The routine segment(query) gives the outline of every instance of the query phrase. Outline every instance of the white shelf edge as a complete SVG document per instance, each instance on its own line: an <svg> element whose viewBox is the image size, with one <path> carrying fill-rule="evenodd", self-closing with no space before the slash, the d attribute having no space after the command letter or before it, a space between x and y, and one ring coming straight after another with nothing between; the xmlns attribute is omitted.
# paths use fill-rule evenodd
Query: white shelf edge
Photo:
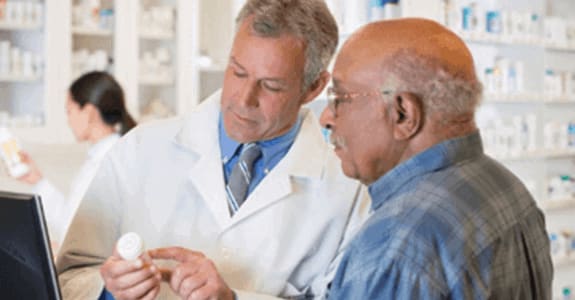
<svg viewBox="0 0 575 300"><path fill-rule="evenodd" d="M173 32L165 32L161 33L149 32L140 32L139 36L141 39L156 40L173 40L175 35L174 34Z"/></svg>
<svg viewBox="0 0 575 300"><path fill-rule="evenodd" d="M571 44L559 44L546 41L548 42L544 42L544 46L546 50L555 51L575 51L575 45Z"/></svg>
<svg viewBox="0 0 575 300"><path fill-rule="evenodd" d="M543 158L556 158L571 157L575 157L575 150L558 150L560 151L554 150L544 150L542 153Z"/></svg>
<svg viewBox="0 0 575 300"><path fill-rule="evenodd" d="M575 208L575 198L567 198L569 199L551 200L545 200L542 202L540 204L541 209L545 211L551 211L563 209L568 208Z"/></svg>
<svg viewBox="0 0 575 300"><path fill-rule="evenodd" d="M210 65L208 66L201 66L199 67L200 71L205 72L225 72L226 67L225 66L217 65Z"/></svg>
<svg viewBox="0 0 575 300"><path fill-rule="evenodd" d="M544 47L546 44L541 37L525 37L509 36L498 34L472 32L469 32L461 30L451 30L461 37L464 41L472 43L486 43L504 45L514 45L535 46Z"/></svg>
<svg viewBox="0 0 575 300"><path fill-rule="evenodd" d="M553 264L556 267L565 267L575 265L575 256L571 257L564 257L556 258L554 257L552 258Z"/></svg>
<svg viewBox="0 0 575 300"><path fill-rule="evenodd" d="M175 81L171 78L148 77L147 77L140 77L139 80L139 85L158 86L173 86Z"/></svg>
<svg viewBox="0 0 575 300"><path fill-rule="evenodd" d="M533 93L522 93L518 94L485 94L483 97L483 102L486 103L542 103L542 95Z"/></svg>
<svg viewBox="0 0 575 300"><path fill-rule="evenodd" d="M483 97L483 103L533 103L556 104L575 104L575 96L570 96L566 95L560 96L547 96L534 93L524 93L522 94L485 94Z"/></svg>
<svg viewBox="0 0 575 300"><path fill-rule="evenodd" d="M516 155L498 155L488 152L487 154L497 160L504 161L517 161L533 159L544 159L563 158L567 158L571 157L575 158L575 150L538 150L533 152L519 153Z"/></svg>
<svg viewBox="0 0 575 300"><path fill-rule="evenodd" d="M24 24L12 23L8 23L0 22L0 30L37 30L42 28L42 23L28 23Z"/></svg>
<svg viewBox="0 0 575 300"><path fill-rule="evenodd" d="M515 155L498 155L491 153L486 153L495 159L501 161L517 161L533 159L538 159L542 157L541 153L536 151L537 152L532 152L522 153Z"/></svg>
<svg viewBox="0 0 575 300"><path fill-rule="evenodd" d="M85 27L73 26L72 29L72 33L75 35L97 36L103 36L105 37L112 36L112 30L103 29L95 28L89 28Z"/></svg>
<svg viewBox="0 0 575 300"><path fill-rule="evenodd" d="M571 96L562 96L556 97L546 96L543 98L543 102L545 103L552 104L570 104L575 103L575 97Z"/></svg>
<svg viewBox="0 0 575 300"><path fill-rule="evenodd" d="M0 75L0 82L36 82L40 80L42 76L32 76L14 75Z"/></svg>
<svg viewBox="0 0 575 300"><path fill-rule="evenodd" d="M493 34L485 32L475 32L460 30L455 30L451 30L461 37L464 41L472 43L486 43L504 45L513 45L534 46L543 48L550 51L575 51L575 44L561 44L544 40L542 37L525 37L509 36L498 34Z"/></svg>

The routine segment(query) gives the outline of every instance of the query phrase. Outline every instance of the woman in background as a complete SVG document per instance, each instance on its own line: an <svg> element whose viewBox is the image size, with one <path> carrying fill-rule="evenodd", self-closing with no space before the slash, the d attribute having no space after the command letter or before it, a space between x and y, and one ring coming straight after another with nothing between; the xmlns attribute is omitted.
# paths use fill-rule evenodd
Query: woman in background
<svg viewBox="0 0 575 300"><path fill-rule="evenodd" d="M71 183L68 197L64 196L49 180L44 177L36 165L27 153L21 152L22 160L31 167L29 172L18 180L34 185L33 192L41 195L50 237L56 252L65 235L76 210L100 163L106 153L120 137L134 127L136 123L126 110L123 90L114 78L106 72L95 71L85 74L71 84L66 103L66 109L68 124L78 142L87 142L91 144L85 161Z"/></svg>

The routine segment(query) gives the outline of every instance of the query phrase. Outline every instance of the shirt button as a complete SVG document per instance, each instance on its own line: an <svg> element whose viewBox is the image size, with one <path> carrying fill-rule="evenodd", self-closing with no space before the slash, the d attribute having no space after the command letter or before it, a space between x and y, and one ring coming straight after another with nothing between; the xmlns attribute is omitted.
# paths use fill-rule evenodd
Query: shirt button
<svg viewBox="0 0 575 300"><path fill-rule="evenodd" d="M269 169L266 168L264 171L265 174L268 174L269 173Z"/></svg>

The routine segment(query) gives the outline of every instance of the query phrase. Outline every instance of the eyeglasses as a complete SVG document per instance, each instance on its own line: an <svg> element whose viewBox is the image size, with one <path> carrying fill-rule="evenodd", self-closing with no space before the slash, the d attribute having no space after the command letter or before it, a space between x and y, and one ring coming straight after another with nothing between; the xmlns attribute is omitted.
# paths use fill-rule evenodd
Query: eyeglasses
<svg viewBox="0 0 575 300"><path fill-rule="evenodd" d="M330 110L334 116L337 116L337 108L339 104L347 102L351 102L353 98L361 97L365 97L379 95L389 95L394 92L391 90L382 91L360 92L339 93L332 87L328 87L327 92L327 99L328 103L327 105Z"/></svg>

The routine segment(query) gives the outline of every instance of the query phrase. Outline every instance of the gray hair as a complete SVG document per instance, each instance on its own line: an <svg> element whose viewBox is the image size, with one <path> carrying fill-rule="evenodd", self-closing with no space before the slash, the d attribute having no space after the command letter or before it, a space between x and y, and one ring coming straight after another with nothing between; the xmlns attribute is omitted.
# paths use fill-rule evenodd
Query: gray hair
<svg viewBox="0 0 575 300"><path fill-rule="evenodd" d="M292 34L302 39L306 46L303 86L305 90L317 79L322 71L326 70L337 46L338 40L338 28L335 20L323 0L248 0L239 13L236 22L239 26L246 18L253 16L252 30L258 35L264 37L276 37L282 34Z"/></svg>
<svg viewBox="0 0 575 300"><path fill-rule="evenodd" d="M408 92L412 93L421 99L424 111L428 114L439 116L447 118L460 116L464 114L473 113L479 104L482 96L482 84L474 77L470 80L449 72L436 60L420 56L412 49L405 49L397 52L384 62L383 71L383 77L386 83L383 90L394 90L397 92Z"/></svg>

